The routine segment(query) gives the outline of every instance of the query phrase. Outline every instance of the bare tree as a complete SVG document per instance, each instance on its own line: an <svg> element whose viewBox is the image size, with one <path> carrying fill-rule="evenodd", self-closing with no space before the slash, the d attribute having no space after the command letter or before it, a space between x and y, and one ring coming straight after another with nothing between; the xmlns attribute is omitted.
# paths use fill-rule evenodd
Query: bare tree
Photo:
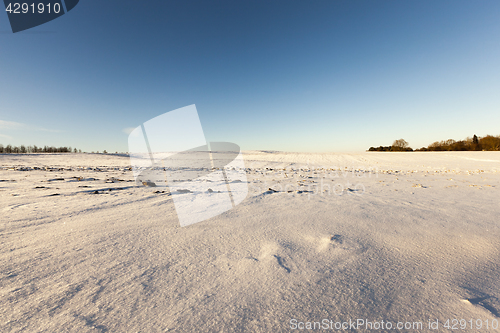
<svg viewBox="0 0 500 333"><path fill-rule="evenodd" d="M395 140L392 145L392 150L397 151L406 151L409 147L409 146L408 142L403 139L398 139L400 140Z"/></svg>
<svg viewBox="0 0 500 333"><path fill-rule="evenodd" d="M488 136L482 138L479 140L479 144L483 150L497 151L500 150L500 137L495 137L490 135L486 135Z"/></svg>

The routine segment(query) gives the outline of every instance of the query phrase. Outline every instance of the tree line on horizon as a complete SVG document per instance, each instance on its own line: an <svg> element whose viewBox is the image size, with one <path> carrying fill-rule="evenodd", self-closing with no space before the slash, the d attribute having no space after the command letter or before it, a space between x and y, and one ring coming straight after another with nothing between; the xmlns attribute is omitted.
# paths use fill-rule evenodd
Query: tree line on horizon
<svg viewBox="0 0 500 333"><path fill-rule="evenodd" d="M81 150L76 148L72 149L72 147L59 147L49 146L39 147L35 145L31 146L24 146L26 145L16 146L8 145L4 147L1 143L0 145L0 154L10 154L10 153L14 154L35 153L81 153Z"/></svg>
<svg viewBox="0 0 500 333"><path fill-rule="evenodd" d="M394 151L398 152L405 151L500 151L500 136L487 135L484 137L477 137L475 134L473 137L469 137L464 140L456 141L452 139L434 142L428 146L413 150L409 145L408 142L403 139L395 140L391 146L370 147L367 151Z"/></svg>

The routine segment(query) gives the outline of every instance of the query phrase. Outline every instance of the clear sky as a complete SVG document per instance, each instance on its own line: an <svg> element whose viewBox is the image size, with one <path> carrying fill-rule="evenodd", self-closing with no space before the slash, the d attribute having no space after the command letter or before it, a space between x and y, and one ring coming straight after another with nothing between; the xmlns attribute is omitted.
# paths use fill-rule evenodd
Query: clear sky
<svg viewBox="0 0 500 333"><path fill-rule="evenodd" d="M323 151L364 151L371 146L390 145L394 139L405 138L415 149L437 140L460 139L473 135L500 134L500 0L464 1L334 0L322 1L232 0L228 1L150 0L83 0L71 11L56 20L13 35L5 11L0 14L0 143L74 146L86 151L127 151L128 130L162 113L196 103L207 141L232 141L246 150Z"/></svg>

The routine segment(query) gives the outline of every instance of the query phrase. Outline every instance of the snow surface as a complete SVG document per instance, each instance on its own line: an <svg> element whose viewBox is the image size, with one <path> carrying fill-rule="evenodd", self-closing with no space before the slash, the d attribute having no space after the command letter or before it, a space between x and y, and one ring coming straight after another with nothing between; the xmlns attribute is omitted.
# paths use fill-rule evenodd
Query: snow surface
<svg viewBox="0 0 500 333"><path fill-rule="evenodd" d="M500 320L500 152L457 152L317 154L251 151L244 154L249 190L248 196L241 204L217 217L186 227L179 227L172 195L187 195L136 185L127 156L88 154L0 155L0 332L293 332L291 320L304 323L327 319L338 322L361 319L373 321L424 322L422 332L428 332L428 320L440 320L440 332L452 331L441 326L447 319ZM482 330L466 329L471 332L500 332L483 326ZM350 332L372 332L363 326Z"/></svg>

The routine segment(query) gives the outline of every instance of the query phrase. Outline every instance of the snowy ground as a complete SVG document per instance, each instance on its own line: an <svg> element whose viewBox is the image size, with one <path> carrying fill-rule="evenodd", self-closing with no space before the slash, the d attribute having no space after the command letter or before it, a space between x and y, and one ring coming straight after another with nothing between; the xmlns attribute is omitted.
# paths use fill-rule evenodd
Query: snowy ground
<svg viewBox="0 0 500 333"><path fill-rule="evenodd" d="M360 320L395 325L422 322L422 329L394 330L404 332L453 332L453 319L465 319L454 326L460 331L500 333L500 152L308 154L267 152L248 152L244 155L249 187L248 197L235 208L217 217L186 227L179 227L171 194L135 184L127 157L95 154L0 155L0 332L271 332L310 331L297 329L327 319L330 330L345 322ZM387 332L388 328L375 330L362 324L345 332ZM429 330L429 321L438 321L439 330Z"/></svg>

